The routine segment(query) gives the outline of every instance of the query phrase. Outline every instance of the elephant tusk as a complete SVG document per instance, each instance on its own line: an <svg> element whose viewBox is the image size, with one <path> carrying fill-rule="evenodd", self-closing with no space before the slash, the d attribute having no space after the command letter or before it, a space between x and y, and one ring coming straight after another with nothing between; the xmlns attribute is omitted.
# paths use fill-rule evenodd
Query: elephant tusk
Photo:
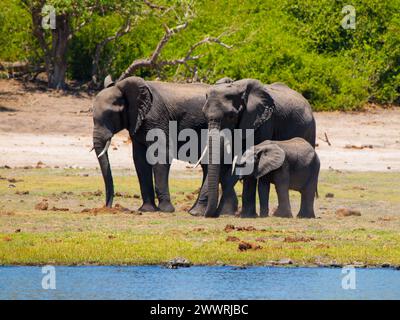
<svg viewBox="0 0 400 320"><path fill-rule="evenodd" d="M233 175L234 173L236 164L238 159L238 155L235 155L232 162L232 170L231 174Z"/></svg>
<svg viewBox="0 0 400 320"><path fill-rule="evenodd" d="M229 141L227 140L226 139L224 144L227 152L228 153L230 154L231 152L231 145Z"/></svg>
<svg viewBox="0 0 400 320"><path fill-rule="evenodd" d="M108 150L109 147L111 143L111 139L109 139L106 143L105 147L104 148L100 154L99 153L98 158L102 157Z"/></svg>
<svg viewBox="0 0 400 320"><path fill-rule="evenodd" d="M207 144L201 156L198 161L194 166L195 169L199 164L200 164L202 160L205 156L208 149L208 145Z"/></svg>

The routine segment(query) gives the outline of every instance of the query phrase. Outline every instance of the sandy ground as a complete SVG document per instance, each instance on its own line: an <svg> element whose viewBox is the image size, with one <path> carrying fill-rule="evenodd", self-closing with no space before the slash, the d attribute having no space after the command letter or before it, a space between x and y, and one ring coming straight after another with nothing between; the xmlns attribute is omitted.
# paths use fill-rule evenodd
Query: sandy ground
<svg viewBox="0 0 400 320"><path fill-rule="evenodd" d="M92 146L91 135L93 125L90 110L93 97L81 92L64 94L29 84L24 85L14 80L0 80L0 166L7 165L11 167L34 166L40 161L49 166L93 168L98 166L94 153L88 153ZM317 151L321 159L322 169L358 171L400 171L400 108L396 109L372 109L366 112L352 113L335 112L331 113L316 113L318 145ZM113 167L124 168L133 168L131 153L131 144L127 142L128 133L124 132L117 135L113 140L110 158ZM172 168L176 170L183 170L189 167L187 163L176 161ZM330 145L326 141L327 135Z"/></svg>

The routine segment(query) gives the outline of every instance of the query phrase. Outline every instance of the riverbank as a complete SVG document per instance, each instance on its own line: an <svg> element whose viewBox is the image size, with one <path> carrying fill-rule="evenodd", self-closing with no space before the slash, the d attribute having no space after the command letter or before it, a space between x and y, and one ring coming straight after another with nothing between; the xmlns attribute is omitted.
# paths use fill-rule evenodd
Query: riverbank
<svg viewBox="0 0 400 320"><path fill-rule="evenodd" d="M120 205L110 211L101 209L104 202L103 185L99 171L92 169L8 169L2 168L0 174L0 265L149 265L162 264L175 257L183 257L196 265L241 265L338 266L342 265L371 266L400 266L400 210L399 185L400 173L322 171L319 188L320 197L315 204L317 219L310 220L270 218L246 219L225 216L217 219L196 218L189 215L187 211L193 203L201 181L198 171L177 171L171 178L171 191L177 212L171 214L155 212L142 214L136 211L141 202L137 178L131 170L115 170L115 203ZM291 192L293 213L297 213L300 195ZM272 207L277 206L275 192L271 192ZM337 211L341 208L352 209L348 211ZM238 195L241 187L238 183Z"/></svg>

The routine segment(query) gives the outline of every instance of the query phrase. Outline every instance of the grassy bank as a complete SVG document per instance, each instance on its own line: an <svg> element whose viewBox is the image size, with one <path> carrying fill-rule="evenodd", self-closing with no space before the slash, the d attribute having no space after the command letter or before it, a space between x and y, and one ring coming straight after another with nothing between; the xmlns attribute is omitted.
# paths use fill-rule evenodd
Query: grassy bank
<svg viewBox="0 0 400 320"><path fill-rule="evenodd" d="M134 210L140 205L137 178L127 171L117 171L115 179L117 196L115 202L133 211L110 212L89 210L103 206L104 196L96 190L103 188L100 175L96 170L32 169L0 169L0 264L159 264L181 255L196 264L264 265L284 259L289 259L295 264L301 265L358 263L368 265L380 265L384 263L400 266L400 208L399 185L400 173L345 173L333 171L322 172L319 186L320 198L315 202L318 219L309 220L269 218L263 219L243 219L232 217L222 217L218 219L194 218L185 212L195 200L195 192L200 184L199 171L191 171L172 173L171 188L177 212L172 214L156 213L145 213L141 215ZM361 211L361 216L338 217L335 212L341 206ZM293 212L297 213L299 202L298 194L292 193ZM48 210L34 209L38 203L47 203ZM272 194L272 204L276 205L276 196ZM333 198L324 196L332 192ZM244 231L237 227L245 227Z"/></svg>

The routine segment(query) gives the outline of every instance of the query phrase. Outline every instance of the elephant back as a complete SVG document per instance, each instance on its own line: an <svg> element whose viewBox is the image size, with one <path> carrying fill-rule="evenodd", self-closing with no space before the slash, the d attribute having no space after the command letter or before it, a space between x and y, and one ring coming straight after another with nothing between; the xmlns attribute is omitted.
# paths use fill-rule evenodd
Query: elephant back
<svg viewBox="0 0 400 320"><path fill-rule="evenodd" d="M315 118L314 120L312 109L308 101L298 92L290 88L286 84L280 83L272 83L274 84L265 85L265 89L275 102L275 111L273 114L274 131L273 138L276 140L284 140L296 137L301 137L305 139L313 146L315 146Z"/></svg>
<svg viewBox="0 0 400 320"><path fill-rule="evenodd" d="M278 82L273 84L265 85L266 91L270 94L276 104L277 104L291 108L311 109L309 102L298 92L292 89L283 83Z"/></svg>

